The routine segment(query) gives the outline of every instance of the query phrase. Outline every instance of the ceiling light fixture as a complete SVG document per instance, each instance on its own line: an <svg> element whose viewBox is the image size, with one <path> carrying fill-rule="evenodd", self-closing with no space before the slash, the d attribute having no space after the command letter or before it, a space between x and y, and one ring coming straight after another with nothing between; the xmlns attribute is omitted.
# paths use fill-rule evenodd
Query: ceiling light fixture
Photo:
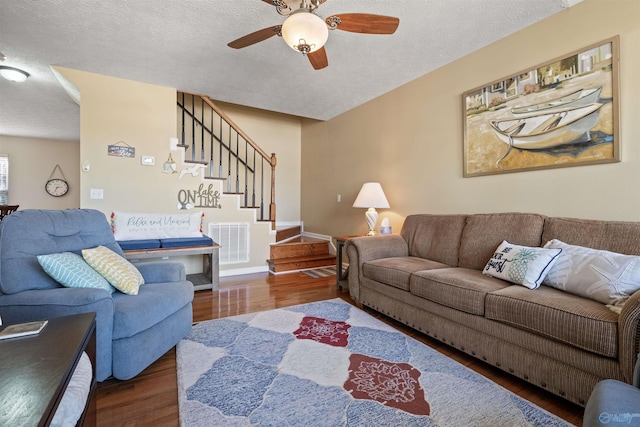
<svg viewBox="0 0 640 427"><path fill-rule="evenodd" d="M328 38L328 28L323 19L313 13L308 9L304 8L300 8L289 15L282 25L282 36L285 41L291 48L304 54L312 53L322 48L325 44Z"/></svg>
<svg viewBox="0 0 640 427"><path fill-rule="evenodd" d="M6 66L0 66L0 75L4 78L10 81L15 82L23 82L31 75L27 72L17 68Z"/></svg>

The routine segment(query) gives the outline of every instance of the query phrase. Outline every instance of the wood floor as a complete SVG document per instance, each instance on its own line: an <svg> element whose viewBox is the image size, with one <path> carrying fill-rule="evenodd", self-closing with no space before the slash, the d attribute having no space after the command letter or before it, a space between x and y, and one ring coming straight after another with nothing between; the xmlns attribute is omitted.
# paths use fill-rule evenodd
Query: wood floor
<svg viewBox="0 0 640 427"><path fill-rule="evenodd" d="M276 275L260 274L221 278L219 291L197 291L193 303L193 316L195 322L334 298L338 297L353 303L346 291L337 291L334 277L315 279L301 273ZM127 381L109 380L97 385L97 423L98 427L111 426L179 426L175 352L174 348L136 377ZM461 363L526 399L580 427L584 409L514 377L402 325L371 310L366 311Z"/></svg>

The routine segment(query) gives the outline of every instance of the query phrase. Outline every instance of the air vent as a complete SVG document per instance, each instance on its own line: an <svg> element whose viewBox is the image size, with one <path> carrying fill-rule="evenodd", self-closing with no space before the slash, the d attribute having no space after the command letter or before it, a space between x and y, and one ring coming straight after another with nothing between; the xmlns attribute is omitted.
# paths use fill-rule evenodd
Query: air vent
<svg viewBox="0 0 640 427"><path fill-rule="evenodd" d="M249 261L249 223L209 223L209 231L208 235L216 242L221 245L219 256L219 261L221 265L226 264L240 263Z"/></svg>

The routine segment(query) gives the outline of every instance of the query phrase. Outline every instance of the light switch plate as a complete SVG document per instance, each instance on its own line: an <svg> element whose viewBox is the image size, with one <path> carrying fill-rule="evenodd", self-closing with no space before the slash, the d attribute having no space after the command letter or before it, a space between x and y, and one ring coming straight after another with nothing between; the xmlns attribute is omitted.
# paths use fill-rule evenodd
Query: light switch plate
<svg viewBox="0 0 640 427"><path fill-rule="evenodd" d="M155 165L155 157L151 156L142 156L141 159L141 164L147 166L151 166Z"/></svg>

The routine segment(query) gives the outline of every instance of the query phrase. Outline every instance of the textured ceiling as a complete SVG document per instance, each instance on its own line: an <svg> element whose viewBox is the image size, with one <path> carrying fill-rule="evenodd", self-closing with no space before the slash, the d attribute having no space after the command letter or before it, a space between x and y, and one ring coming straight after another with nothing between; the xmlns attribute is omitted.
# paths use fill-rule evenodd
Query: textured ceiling
<svg viewBox="0 0 640 427"><path fill-rule="evenodd" d="M395 16L401 21L394 35L367 35L331 30L326 46L329 67L315 72L306 58L287 47L279 36L239 50L228 48L227 43L251 32L282 23L284 19L272 6L260 0L0 0L0 50L7 58L0 64L22 68L32 75L24 84L10 83L0 77L0 135L70 140L79 140L79 109L59 83L49 66L54 65L175 88L208 95L217 100L326 121L338 115L510 34L558 12L579 0L329 0L318 8L317 14L324 18L333 14L359 12Z"/></svg>

